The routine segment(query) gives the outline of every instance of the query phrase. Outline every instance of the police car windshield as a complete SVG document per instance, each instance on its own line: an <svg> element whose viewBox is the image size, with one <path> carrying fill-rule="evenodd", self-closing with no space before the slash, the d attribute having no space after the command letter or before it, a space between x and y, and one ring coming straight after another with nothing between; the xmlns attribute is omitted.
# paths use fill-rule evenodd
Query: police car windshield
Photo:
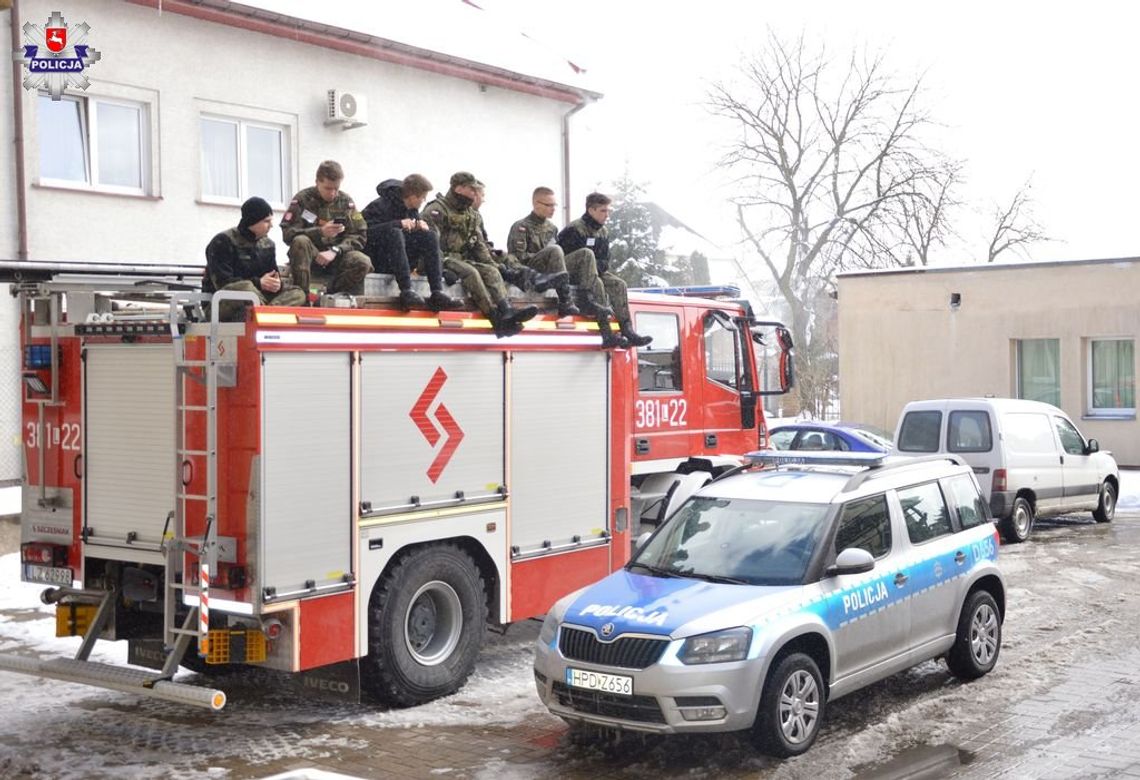
<svg viewBox="0 0 1140 780"><path fill-rule="evenodd" d="M807 504L732 498L697 497L687 502L632 560L629 566L634 571L643 566L678 575L716 581L775 586L802 584L810 561L826 530L829 506L825 504Z"/></svg>

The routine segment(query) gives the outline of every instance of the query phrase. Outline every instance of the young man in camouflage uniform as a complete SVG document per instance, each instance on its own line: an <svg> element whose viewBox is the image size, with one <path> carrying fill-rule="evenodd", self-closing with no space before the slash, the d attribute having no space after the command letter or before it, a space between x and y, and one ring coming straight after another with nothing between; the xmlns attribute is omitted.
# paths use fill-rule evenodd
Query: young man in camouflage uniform
<svg viewBox="0 0 1140 780"><path fill-rule="evenodd" d="M293 283L307 293L310 289L310 276L327 283L326 292L362 295L364 291L364 278L371 270L371 261L363 251L366 241L366 224L350 196L339 190L345 173L339 163L329 160L321 163L317 169L315 186L304 189L294 196L281 222L283 237L288 247L289 262Z"/></svg>
<svg viewBox="0 0 1140 780"><path fill-rule="evenodd" d="M474 207L476 178L470 172L457 172L450 178L450 188L446 195L437 193L435 200L425 206L422 213L424 220L439 234L439 243L444 256L443 269L459 278L467 295L475 305L490 321L497 336L502 337L516 334L522 330L524 322L537 314L537 307L529 306L515 310L511 308L502 278L481 231L481 219Z"/></svg>
<svg viewBox="0 0 1140 780"><path fill-rule="evenodd" d="M512 225L506 244L507 255L503 264L510 266L522 266L535 273L560 275L562 279L555 286L558 296L558 313L560 317L576 315L581 312L570 298L570 278L590 293L595 284L604 297L604 292L598 279L593 259L586 257L584 253L577 253L573 259L575 266L571 266L571 258L565 258L562 249L554 242L558 230L548 218L553 215L556 204L553 190L546 187L537 187L532 194L532 213ZM603 335L610 331L606 319ZM606 315L613 313L606 309Z"/></svg>
<svg viewBox="0 0 1140 780"><path fill-rule="evenodd" d="M608 269L609 256L608 232L604 224L609 217L611 199L604 194L595 192L587 196L585 214L563 229L556 238L568 259L573 253L584 250L591 254L596 263L596 270L604 287L605 293L618 321L624 346L644 347L652 341L652 337L639 335L633 329L628 303L626 282Z"/></svg>
<svg viewBox="0 0 1140 780"><path fill-rule="evenodd" d="M521 290L541 293L551 289L559 290L560 317L579 313L576 309L572 312L563 309L563 303L573 306L569 300L569 275L564 264L548 255L543 258L538 265L531 263L524 263L514 256L495 249L489 238L480 213L480 229L484 240L490 248L503 280ZM485 184L477 180L474 186L475 195L473 207L478 212L485 199Z"/></svg>
<svg viewBox="0 0 1140 780"><path fill-rule="evenodd" d="M272 226L272 208L264 199L254 196L245 201L241 208L241 218L237 226L215 235L205 249L207 262L202 287L203 292L211 293L222 290L253 292L262 303L278 306L304 306L305 293L297 287L284 285L277 269L275 244L267 235ZM219 319L223 321L244 321L249 304L241 301L223 301L219 308Z"/></svg>

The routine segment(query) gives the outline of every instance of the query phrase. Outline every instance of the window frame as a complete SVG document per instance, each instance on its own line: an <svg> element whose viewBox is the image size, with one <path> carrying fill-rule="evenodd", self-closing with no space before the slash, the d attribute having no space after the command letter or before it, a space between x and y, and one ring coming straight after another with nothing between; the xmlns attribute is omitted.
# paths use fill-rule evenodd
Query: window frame
<svg viewBox="0 0 1140 780"><path fill-rule="evenodd" d="M1041 337L1035 338L1015 339L1015 389L1017 398L1027 400L1041 401L1059 407L1061 406L1061 343L1059 338ZM1037 397L1030 397L1026 395L1022 361L1023 355L1023 345L1029 342L1040 343L1050 343L1055 346L1055 383L1052 389L1056 399L1048 399Z"/></svg>
<svg viewBox="0 0 1140 780"><path fill-rule="evenodd" d="M46 150L42 145L37 150L37 186L49 188L148 198L156 193L155 174L157 163L154 153L156 146L153 103L143 95L65 94L61 99L78 105L84 174L84 180L54 178L42 174L42 160ZM111 184L100 183L99 136L98 108L100 104L135 109L138 113L137 131L139 144L138 157L140 187ZM37 93L37 107L42 99L50 99L50 94L42 91ZM39 134L41 144L43 135Z"/></svg>
<svg viewBox="0 0 1140 780"><path fill-rule="evenodd" d="M1127 336L1117 336L1115 337L1091 337L1087 339L1087 343L1085 367L1085 386L1087 402L1086 407L1086 416L1092 418L1118 418L1135 419L1137 411L1135 403L1136 356L1135 338ZM1102 342L1124 342L1132 344L1133 352L1132 378L1133 382L1133 407L1095 407L1095 377L1093 360L1094 356L1094 345Z"/></svg>
<svg viewBox="0 0 1140 780"><path fill-rule="evenodd" d="M638 364L638 393L669 394L683 394L685 382L683 359L680 347L683 336L681 328L682 316L674 311L642 311L635 314L638 333L653 335L654 340L650 345L638 348L636 352ZM656 375L665 369L669 370L674 386L670 387L642 387L642 369L651 365L654 369L648 374L656 385ZM659 322L664 323L666 319L671 320L671 325L664 331L656 327L655 323ZM675 338L668 347L664 346L665 340L660 337L664 334ZM668 362L664 363L654 359L668 355Z"/></svg>
<svg viewBox="0 0 1140 780"><path fill-rule="evenodd" d="M893 490L898 503L904 528L909 543L913 546L920 546L947 536L952 536L955 532L954 521L949 502L938 479L911 484ZM939 532L925 538L916 539L912 529L914 528L908 518L908 509L903 500L903 493L928 487L932 485L942 502L942 507L945 512L945 528L933 526L927 522L923 527L930 529L938 528Z"/></svg>
<svg viewBox="0 0 1140 780"><path fill-rule="evenodd" d="M250 193L250 178L248 144L248 129L253 128L275 131L280 134L279 172L281 183L281 190L277 199L265 197L275 210L283 210L295 188L293 181L294 164L292 151L295 129L290 123L268 119L252 118L200 107L197 119L198 134L199 198L201 202L222 205L240 205L252 195L266 196L262 193ZM202 124L205 120L230 124L236 128L237 143L236 156L238 193L236 197L206 193L205 150L203 142Z"/></svg>

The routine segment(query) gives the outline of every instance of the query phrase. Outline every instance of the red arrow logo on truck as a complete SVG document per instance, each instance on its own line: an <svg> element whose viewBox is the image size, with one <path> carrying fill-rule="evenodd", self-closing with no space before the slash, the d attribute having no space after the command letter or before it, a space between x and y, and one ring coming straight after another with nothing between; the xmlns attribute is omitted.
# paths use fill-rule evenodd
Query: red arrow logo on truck
<svg viewBox="0 0 1140 780"><path fill-rule="evenodd" d="M429 412L448 377L442 367L438 367L427 385L410 411L410 417L430 446L435 447L441 438L441 434ZM436 483L464 437L464 433L446 407L441 403L435 408L435 416L443 433L443 443L426 474L432 482Z"/></svg>

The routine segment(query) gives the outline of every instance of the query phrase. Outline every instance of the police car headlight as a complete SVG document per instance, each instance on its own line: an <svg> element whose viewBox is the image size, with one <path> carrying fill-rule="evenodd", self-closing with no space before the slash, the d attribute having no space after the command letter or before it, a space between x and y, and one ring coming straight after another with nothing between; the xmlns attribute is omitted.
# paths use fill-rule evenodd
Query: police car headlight
<svg viewBox="0 0 1140 780"><path fill-rule="evenodd" d="M546 645L550 645L554 640L557 631L558 621L553 612L546 614L543 622L538 639L539 643Z"/></svg>
<svg viewBox="0 0 1140 780"><path fill-rule="evenodd" d="M728 630L697 636L685 640L678 655L679 661L688 665L738 661L745 659L751 642L752 630L746 627L741 627Z"/></svg>

